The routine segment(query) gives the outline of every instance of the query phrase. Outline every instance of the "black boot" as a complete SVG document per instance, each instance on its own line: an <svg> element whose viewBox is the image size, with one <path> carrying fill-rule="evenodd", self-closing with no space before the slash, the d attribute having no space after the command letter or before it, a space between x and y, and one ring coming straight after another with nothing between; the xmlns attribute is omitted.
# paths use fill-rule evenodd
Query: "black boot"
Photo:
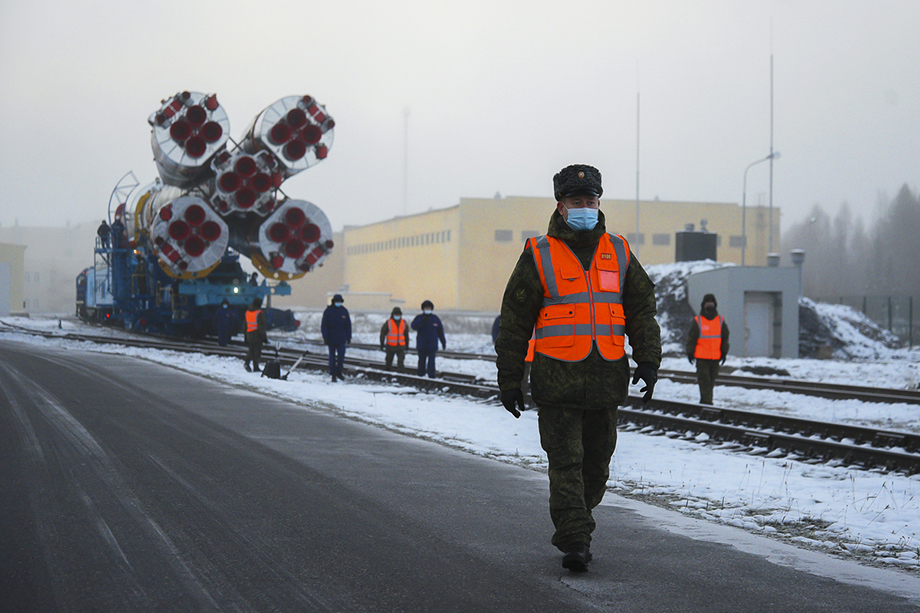
<svg viewBox="0 0 920 613"><path fill-rule="evenodd" d="M247 372L251 372L252 370L249 362L245 362L244 365L244 367Z"/></svg>
<svg viewBox="0 0 920 613"><path fill-rule="evenodd" d="M586 572L588 569L588 564L592 558L590 551L589 546L583 543L577 543L567 548L562 561L562 566L567 569L573 572Z"/></svg>

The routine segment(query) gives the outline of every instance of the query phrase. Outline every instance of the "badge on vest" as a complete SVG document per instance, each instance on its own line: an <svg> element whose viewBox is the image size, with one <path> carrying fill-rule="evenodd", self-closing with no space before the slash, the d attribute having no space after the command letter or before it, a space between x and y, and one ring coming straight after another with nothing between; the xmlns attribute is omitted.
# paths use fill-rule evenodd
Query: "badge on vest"
<svg viewBox="0 0 920 613"><path fill-rule="evenodd" d="M611 260L612 258L612 254L608 253L602 253L601 252L600 257L602 260Z"/></svg>

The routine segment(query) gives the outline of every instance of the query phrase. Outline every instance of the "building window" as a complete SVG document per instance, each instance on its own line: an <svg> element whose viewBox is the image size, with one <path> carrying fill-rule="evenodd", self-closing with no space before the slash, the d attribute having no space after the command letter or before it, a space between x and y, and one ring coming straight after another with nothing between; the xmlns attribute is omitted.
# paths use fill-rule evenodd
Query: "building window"
<svg viewBox="0 0 920 613"><path fill-rule="evenodd" d="M495 242L509 242L513 241L513 230L495 230Z"/></svg>
<svg viewBox="0 0 920 613"><path fill-rule="evenodd" d="M538 231L530 230L526 230L521 232L521 242L525 241L530 238L542 235Z"/></svg>
<svg viewBox="0 0 920 613"><path fill-rule="evenodd" d="M741 248L744 246L745 238L746 237L734 235L729 237L729 246L732 248Z"/></svg>
<svg viewBox="0 0 920 613"><path fill-rule="evenodd" d="M627 241L632 244L637 245L645 245L645 237L644 233L639 233L638 235L635 233L627 233Z"/></svg>
<svg viewBox="0 0 920 613"><path fill-rule="evenodd" d="M653 234L652 239L652 244L660 246L667 246L671 244L670 238L671 238L670 234Z"/></svg>

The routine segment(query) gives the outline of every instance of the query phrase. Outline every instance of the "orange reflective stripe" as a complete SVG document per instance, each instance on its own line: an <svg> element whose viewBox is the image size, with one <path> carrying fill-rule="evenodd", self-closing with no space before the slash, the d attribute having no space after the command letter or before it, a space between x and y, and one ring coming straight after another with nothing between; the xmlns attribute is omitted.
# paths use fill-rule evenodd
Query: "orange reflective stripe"
<svg viewBox="0 0 920 613"><path fill-rule="evenodd" d="M406 345L406 321L401 319L398 325L391 317L388 321L388 332L386 340L387 345L395 346Z"/></svg>
<svg viewBox="0 0 920 613"><path fill-rule="evenodd" d="M622 290L629 261L629 247L625 239L617 235L604 234L599 241L589 270L585 271L579 259L563 241L547 236L529 239L535 261L544 291L544 301L537 320L535 334L535 352L563 361L578 361L586 359L595 343L603 359L618 360L625 357L625 319L622 303Z"/></svg>
<svg viewBox="0 0 920 613"><path fill-rule="evenodd" d="M712 320L707 319L701 316L694 317L700 329L700 336L697 342L694 354L694 358L701 359L717 360L721 359L721 334L722 324L724 320L722 316L718 316Z"/></svg>
<svg viewBox="0 0 920 613"><path fill-rule="evenodd" d="M247 328L247 332L252 332L258 330L258 317L262 310L251 311L247 310L245 314Z"/></svg>

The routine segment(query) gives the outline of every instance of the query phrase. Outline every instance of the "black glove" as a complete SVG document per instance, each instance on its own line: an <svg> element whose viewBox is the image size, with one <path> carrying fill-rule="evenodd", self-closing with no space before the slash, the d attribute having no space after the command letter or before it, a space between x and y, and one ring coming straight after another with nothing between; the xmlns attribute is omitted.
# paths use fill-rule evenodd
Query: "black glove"
<svg viewBox="0 0 920 613"><path fill-rule="evenodd" d="M381 351L385 351L385 349L384 345L380 345L380 349Z"/></svg>
<svg viewBox="0 0 920 613"><path fill-rule="evenodd" d="M642 403L647 404L652 397L655 385L658 379L656 367L650 363L646 362L638 363L634 373L632 384L636 384L640 379L645 383L645 387L641 388L639 392L645 392Z"/></svg>
<svg viewBox="0 0 920 613"><path fill-rule="evenodd" d="M519 418L524 408L524 397L521 388L501 390L501 402L505 409L512 414L515 418Z"/></svg>
<svg viewBox="0 0 920 613"><path fill-rule="evenodd" d="M689 362L691 365L694 364L694 360L693 356L689 355L687 357Z"/></svg>
<svg viewBox="0 0 920 613"><path fill-rule="evenodd" d="M723 356L720 361L720 366L724 365L724 364L726 360L727 356Z"/></svg>
<svg viewBox="0 0 920 613"><path fill-rule="evenodd" d="M442 350L446 350L446 343L442 343Z"/></svg>

